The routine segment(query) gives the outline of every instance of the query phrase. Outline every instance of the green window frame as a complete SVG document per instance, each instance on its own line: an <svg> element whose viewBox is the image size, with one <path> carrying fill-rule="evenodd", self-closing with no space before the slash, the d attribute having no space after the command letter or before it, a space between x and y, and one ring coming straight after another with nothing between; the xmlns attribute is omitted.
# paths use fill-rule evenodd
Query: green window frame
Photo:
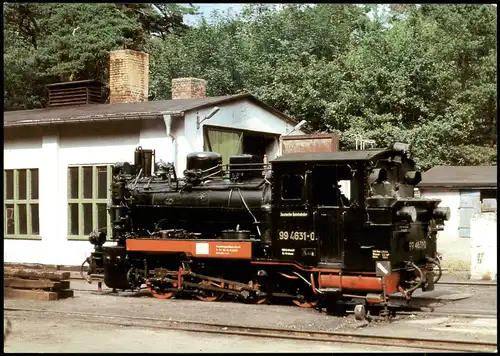
<svg viewBox="0 0 500 356"><path fill-rule="evenodd" d="M39 169L35 168L27 169L4 169L4 239L31 239L40 240L39 207Z"/></svg>
<svg viewBox="0 0 500 356"><path fill-rule="evenodd" d="M110 198L110 184L112 180L112 165L106 164L94 164L90 165L72 165L68 166L68 228L68 240L87 240L91 231L100 230L106 232L109 237L111 234L111 223L107 208Z"/></svg>

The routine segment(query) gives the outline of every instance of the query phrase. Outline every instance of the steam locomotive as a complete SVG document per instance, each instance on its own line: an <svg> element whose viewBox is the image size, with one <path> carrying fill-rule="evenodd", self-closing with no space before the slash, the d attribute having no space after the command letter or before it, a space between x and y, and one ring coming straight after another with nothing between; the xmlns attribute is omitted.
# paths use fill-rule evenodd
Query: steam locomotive
<svg viewBox="0 0 500 356"><path fill-rule="evenodd" d="M112 235L109 239L104 232L91 232L89 239L95 250L82 266L87 265L87 281L100 277L110 289L135 290L145 285L154 297L164 299L189 295L204 301L212 301L230 297L252 303L269 303L272 297L286 299L302 307L324 305L344 308L352 302L364 314L368 308L387 305L389 295L399 292L409 300L416 289L432 290L442 274L436 253L436 236L450 216L450 208L438 207L440 200L414 197L414 187L422 178L408 152L408 145L397 143L391 148L349 151L285 154L266 164L261 156L243 154L230 156L228 165L223 165L221 155L214 152L189 153L183 178L178 178L173 163L155 162L154 151L137 148L134 155L134 164L119 163L114 166L109 211L112 223Z"/></svg>

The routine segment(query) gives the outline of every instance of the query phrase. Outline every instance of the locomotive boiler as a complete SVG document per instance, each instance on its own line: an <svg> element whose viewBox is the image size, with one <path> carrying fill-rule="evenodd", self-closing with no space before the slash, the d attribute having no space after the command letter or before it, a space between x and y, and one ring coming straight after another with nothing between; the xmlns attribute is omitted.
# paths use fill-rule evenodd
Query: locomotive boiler
<svg viewBox="0 0 500 356"><path fill-rule="evenodd" d="M144 284L154 297L165 299L190 295L207 302L229 297L255 303L265 303L277 298L290 300L298 306L309 307L320 305L343 310L350 304L357 304L357 311L365 314L365 307L387 306L388 295L399 292L409 300L415 289L432 290L442 274L436 254L437 231L442 230L450 212L448 208L439 207L440 200L414 197L414 188L421 177L407 151L408 145L396 144L392 148L355 151L312 153L290 153L265 164L263 158L253 155L235 155L230 157L228 166L223 166L220 154L212 152L189 153L183 178L177 177L173 164L155 160L153 150L135 149L134 164L121 163L114 165L109 211L112 222L112 236L108 239L103 232L92 232L89 239L96 249L85 262L89 264L87 279L102 278L108 287L116 289L138 289Z"/></svg>

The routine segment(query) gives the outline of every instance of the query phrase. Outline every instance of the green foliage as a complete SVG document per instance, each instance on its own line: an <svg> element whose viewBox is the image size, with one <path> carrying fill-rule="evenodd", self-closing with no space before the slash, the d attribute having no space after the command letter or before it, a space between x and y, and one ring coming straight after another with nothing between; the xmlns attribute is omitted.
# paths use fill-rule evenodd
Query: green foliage
<svg viewBox="0 0 500 356"><path fill-rule="evenodd" d="M496 164L496 127L497 83L496 8L491 5L394 4L390 6L338 4L288 4L284 5L250 4L239 14L216 12L191 29L182 24L182 15L193 12L194 8L169 4L144 5L140 4L44 4L12 5L5 10L5 106L9 108L35 107L41 103L40 85L57 77L96 78L106 81L108 51L119 48L143 49L150 53L150 100L170 99L172 78L189 76L207 79L207 95L224 95L250 91L272 106L299 120L306 119L313 130L323 131L342 130L341 149L354 148L357 136L375 140L377 146L384 146L396 141L411 142L413 154L424 170L436 165L463 165Z"/></svg>
<svg viewBox="0 0 500 356"><path fill-rule="evenodd" d="M143 50L152 36L164 37L172 33L181 33L187 28L182 22L183 14L193 13L194 8L170 4L156 4L157 11L150 4L113 4L109 3L91 4L74 3L68 4L31 3L26 4L11 3L4 5L4 65L5 109L23 109L36 107L43 104L43 88L45 84L60 81L88 79L98 79L107 84L107 74L109 51L124 48Z"/></svg>

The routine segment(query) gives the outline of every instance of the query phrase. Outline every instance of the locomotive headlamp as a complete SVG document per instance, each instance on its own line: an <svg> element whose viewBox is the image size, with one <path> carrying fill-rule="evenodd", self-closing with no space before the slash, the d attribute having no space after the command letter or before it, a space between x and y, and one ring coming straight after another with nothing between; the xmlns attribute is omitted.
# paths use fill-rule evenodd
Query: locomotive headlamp
<svg viewBox="0 0 500 356"><path fill-rule="evenodd" d="M415 207L413 206L405 206L407 207L403 207L397 212L397 216L402 219L407 220L409 220L411 222L415 222L417 219L417 211Z"/></svg>
<svg viewBox="0 0 500 356"><path fill-rule="evenodd" d="M451 211L449 207L437 207L433 212L433 216L436 220L437 219L448 221L450 219L451 215Z"/></svg>
<svg viewBox="0 0 500 356"><path fill-rule="evenodd" d="M103 232L93 231L89 234L89 242L93 245L98 246L102 246L106 241L106 233Z"/></svg>

